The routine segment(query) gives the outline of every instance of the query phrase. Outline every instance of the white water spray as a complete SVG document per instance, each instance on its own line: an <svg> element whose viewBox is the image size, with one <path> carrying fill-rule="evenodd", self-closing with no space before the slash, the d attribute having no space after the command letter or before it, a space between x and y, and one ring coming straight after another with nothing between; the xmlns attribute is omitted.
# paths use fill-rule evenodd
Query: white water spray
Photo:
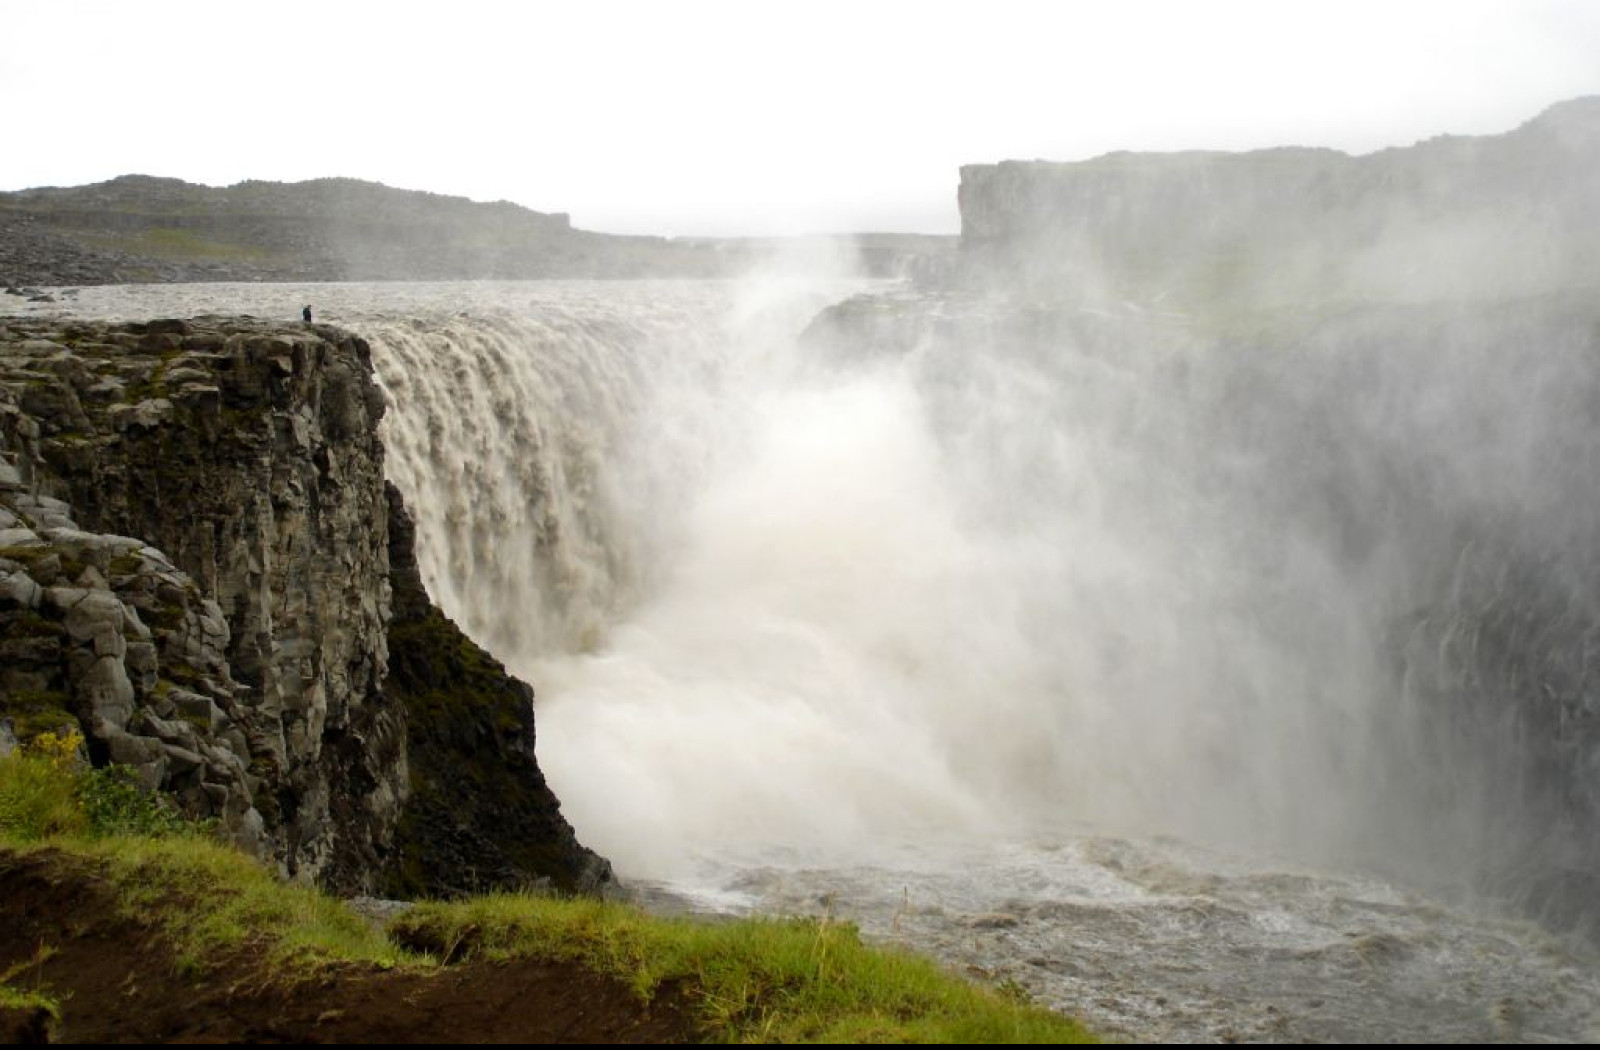
<svg viewBox="0 0 1600 1050"><path fill-rule="evenodd" d="M839 289L765 283L353 288L320 312L367 335L394 404L387 422L391 472L416 514L426 581L448 612L538 686L540 758L582 840L615 859L625 879L662 879L741 905L803 911L821 899L872 929L1018 978L1045 998L1144 1036L1578 1038L1594 1034L1597 980L1528 928L1480 925L1388 888L1137 839L1156 831L1326 866L1385 861L1432 884L1499 854L1524 858L1533 874L1586 854L1582 827L1563 834L1560 813L1588 788L1580 768L1540 759L1541 708L1491 693L1498 652L1524 653L1516 679L1562 688L1570 625L1584 624L1582 604L1547 583L1584 545L1587 490L1561 471L1598 453L1583 420L1594 384L1585 328L1502 313L1428 331L1408 317L1336 321L1283 340L1223 345L1185 319L1081 314L1026 319L984 303L884 305L882 342L794 338ZM976 932L968 916L997 910L1019 921L1015 930ZM1256 1016L1266 997L1287 1013Z"/></svg>

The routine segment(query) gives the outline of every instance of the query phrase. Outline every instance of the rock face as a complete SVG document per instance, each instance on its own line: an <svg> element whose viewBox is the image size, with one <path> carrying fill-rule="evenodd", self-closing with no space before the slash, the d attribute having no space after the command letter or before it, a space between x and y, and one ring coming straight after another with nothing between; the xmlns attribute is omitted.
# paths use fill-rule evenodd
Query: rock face
<svg viewBox="0 0 1600 1050"><path fill-rule="evenodd" d="M1358 157L1324 149L1283 148L1244 153L1113 154L1077 163L1021 162L966 166L960 173L963 273L970 283L1077 301L1163 300L1169 305L1275 306L1310 299L1426 299L1557 290L1600 278L1600 248L1594 235L1600 188L1591 175L1600 157L1600 97L1560 103L1510 134L1475 138L1447 137Z"/></svg>
<svg viewBox="0 0 1600 1050"><path fill-rule="evenodd" d="M432 859L438 843L421 831L404 842L417 856L394 856L414 761L434 766L435 721L419 719L421 747L409 746L408 693L385 686L390 664L391 558L411 564L409 527L390 537L390 517L406 526L398 498L386 495L377 423L384 409L363 341L333 328L204 319L116 325L7 323L0 330L0 489L0 707L26 735L75 719L83 727L95 758L134 764L147 785L175 791L193 813L218 817L240 842L276 857L288 875L351 891L375 888L386 869L403 863L441 876L408 883L417 892L456 888ZM549 877L569 886L596 880L604 865L578 847L531 760L531 708L516 733L529 750L461 756L505 779L528 773L545 828L560 839L547 865L528 868L473 852L496 840L493 832L445 854L500 886ZM439 615L413 573L401 577L405 623ZM525 702L527 690L490 661L483 673ZM464 699L454 709L470 720L486 716ZM405 666L424 675L427 658L406 653Z"/></svg>
<svg viewBox="0 0 1600 1050"><path fill-rule="evenodd" d="M40 732L81 726L96 758L135 766L145 787L173 791L192 815L218 819L241 847L263 853L269 845L256 799L264 784L260 769L252 766L251 738L260 726L244 699L246 690L231 677L226 658L229 630L216 603L204 597L190 576L175 568L161 551L132 538L81 531L61 501L20 492L14 482L0 485L0 519L11 522L0 538L0 708L9 717L7 748Z"/></svg>
<svg viewBox="0 0 1600 1050"><path fill-rule="evenodd" d="M509 676L499 662L469 640L426 596L414 552L414 528L396 487L388 486L393 611L390 672L384 690L408 711L408 738L411 746L410 793L381 889L390 896L411 897L424 893L468 893L524 881L528 872L540 872L565 891L590 891L611 879L609 863L579 845L535 761L533 693L527 685Z"/></svg>

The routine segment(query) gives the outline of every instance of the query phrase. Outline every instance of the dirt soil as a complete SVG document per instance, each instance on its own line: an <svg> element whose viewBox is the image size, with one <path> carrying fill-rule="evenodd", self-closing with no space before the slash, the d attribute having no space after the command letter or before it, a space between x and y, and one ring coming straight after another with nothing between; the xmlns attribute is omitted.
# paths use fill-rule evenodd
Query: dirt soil
<svg viewBox="0 0 1600 1050"><path fill-rule="evenodd" d="M80 863L49 851L23 857L0 852L0 975L24 964L7 982L12 988L46 992L61 1002L62 1018L56 1025L26 1011L0 1010L0 1042L37 1042L47 1033L55 1042L185 1042L680 1043L697 1041L683 994L669 991L644 1005L626 985L574 965L533 962L455 964L424 974L346 966L295 981L266 970L258 953L243 952L212 962L204 973L181 975L172 953L157 932L118 914L114 891Z"/></svg>

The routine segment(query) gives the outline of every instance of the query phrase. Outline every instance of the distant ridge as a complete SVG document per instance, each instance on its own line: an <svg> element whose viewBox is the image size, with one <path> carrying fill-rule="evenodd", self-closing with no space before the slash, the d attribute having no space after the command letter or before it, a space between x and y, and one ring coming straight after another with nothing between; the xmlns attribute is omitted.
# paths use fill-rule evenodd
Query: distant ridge
<svg viewBox="0 0 1600 1050"><path fill-rule="evenodd" d="M1411 145L1356 156L1329 149L1283 147L1245 152L1112 153L1079 162L1009 161L961 168L961 271L971 281L1053 299L1089 301L1154 300L1177 306L1272 305L1312 300L1427 299L1534 293L1600 284L1600 95L1559 102L1510 132L1483 136L1442 135Z"/></svg>
<svg viewBox="0 0 1600 1050"><path fill-rule="evenodd" d="M347 178L323 178L294 183L250 180L219 188L148 175L125 175L102 183L70 188L39 188L0 193L0 286L217 281L247 282L579 278L694 278L732 276L776 249L782 238L673 238L613 235L574 229L567 214L538 212L507 201L485 202ZM843 234L809 239L838 242L857 252L865 273L896 277L920 268L926 258L953 253L955 238L896 234Z"/></svg>
<svg viewBox="0 0 1600 1050"><path fill-rule="evenodd" d="M248 181L217 189L174 179L129 174L103 183L71 188L43 188L0 193L0 279L14 284L83 284L164 281L300 281L672 276L706 276L727 272L731 261L715 248L652 237L615 236L572 229L568 215L537 212L509 202L485 203L347 178L327 178L295 183Z"/></svg>

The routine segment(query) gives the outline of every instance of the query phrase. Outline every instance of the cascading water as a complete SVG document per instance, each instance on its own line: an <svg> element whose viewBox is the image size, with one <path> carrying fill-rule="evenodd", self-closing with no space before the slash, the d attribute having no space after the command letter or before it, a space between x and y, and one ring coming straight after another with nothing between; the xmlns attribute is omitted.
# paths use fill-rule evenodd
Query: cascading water
<svg viewBox="0 0 1600 1050"><path fill-rule="evenodd" d="M1496 310L1375 310L1272 318L1245 332L1188 318L878 296L797 338L819 309L854 288L767 284L553 284L317 288L320 315L366 334L393 405L387 423L391 473L416 514L425 580L447 612L539 688L540 758L580 836L665 905L827 912L1026 985L1044 1000L1140 1038L1573 1039L1600 1037L1600 981L1593 960L1529 925L1453 912L1351 871L1391 871L1432 889L1580 882L1549 915L1558 930L1586 921L1580 878L1596 858L1594 713L1585 696L1593 512L1581 468L1596 459L1594 317L1568 299ZM216 288L85 291L79 310L293 312L309 291Z"/></svg>
<svg viewBox="0 0 1600 1050"><path fill-rule="evenodd" d="M672 310L640 310L635 317L552 304L532 316L502 309L430 323L411 319L376 322L369 334L385 350L383 380L398 412L389 428L390 473L405 492L414 494L427 583L440 602L497 652L513 654L584 650L625 603L640 566L623 490L630 482L618 465L618 455L643 407L652 371L696 357L692 324Z"/></svg>
<svg viewBox="0 0 1600 1050"><path fill-rule="evenodd" d="M1214 969L1219 946L1255 960L1225 972L1257 993L1318 986L1318 1008L1243 1021L1248 1033L1355 1038L1402 1031L1494 1039L1560 1032L1563 1022L1531 1018L1526 977L1460 965L1504 934L1441 934L1386 888L1244 868L1177 846L1133 846L1085 829L1165 833L1343 868L1372 865L1438 886L1509 888L1530 870L1581 872L1595 845L1582 814L1527 781L1544 752L1500 732L1521 695L1479 698L1488 713L1451 707L1484 672L1458 656L1429 661L1431 624L1481 634L1478 604L1547 604L1550 586L1460 583L1462 559L1564 556L1585 547L1571 531L1592 508L1550 465L1593 462L1592 434L1574 425L1596 387L1582 320L1553 305L1438 319L1426 309L1300 320L1284 335L1226 341L1184 319L1015 311L994 303L868 301L874 321L797 343L798 325L742 326L737 298L704 302L694 338L659 332L647 343L588 348L598 362L631 361L626 401L608 401L605 445L583 444L614 480L584 536L629 565L627 597L582 644L509 647L507 657L542 687L543 760L576 825L623 870L732 907L832 908L985 966L1033 951L1032 983L1074 1004L1088 991L1064 964L1086 935L1125 982L1106 1014L1147 1034L1185 1031L1125 987L1150 974L1129 946L1165 943L1185 968ZM1449 999L1369 1028L1360 1013L1414 980L1495 987L1491 1009ZM470 622L537 606L538 576L521 572L522 594L460 609ZM559 356L531 351L520 360L545 383L572 381ZM1542 774L1580 794L1593 784L1581 761ZM1165 988L1208 1003L1229 994L1167 973ZM1010 931L1000 952L967 947L987 921ZM1580 895L1567 894L1557 922L1593 921ZM1186 1023L1219 1035L1218 1012L1208 1004ZM1300 982L1283 980L1284 955L1300 952ZM431 468L418 475L422 493L449 474ZM1569 637L1589 623L1564 605ZM978 879L950 880L956 857Z"/></svg>

